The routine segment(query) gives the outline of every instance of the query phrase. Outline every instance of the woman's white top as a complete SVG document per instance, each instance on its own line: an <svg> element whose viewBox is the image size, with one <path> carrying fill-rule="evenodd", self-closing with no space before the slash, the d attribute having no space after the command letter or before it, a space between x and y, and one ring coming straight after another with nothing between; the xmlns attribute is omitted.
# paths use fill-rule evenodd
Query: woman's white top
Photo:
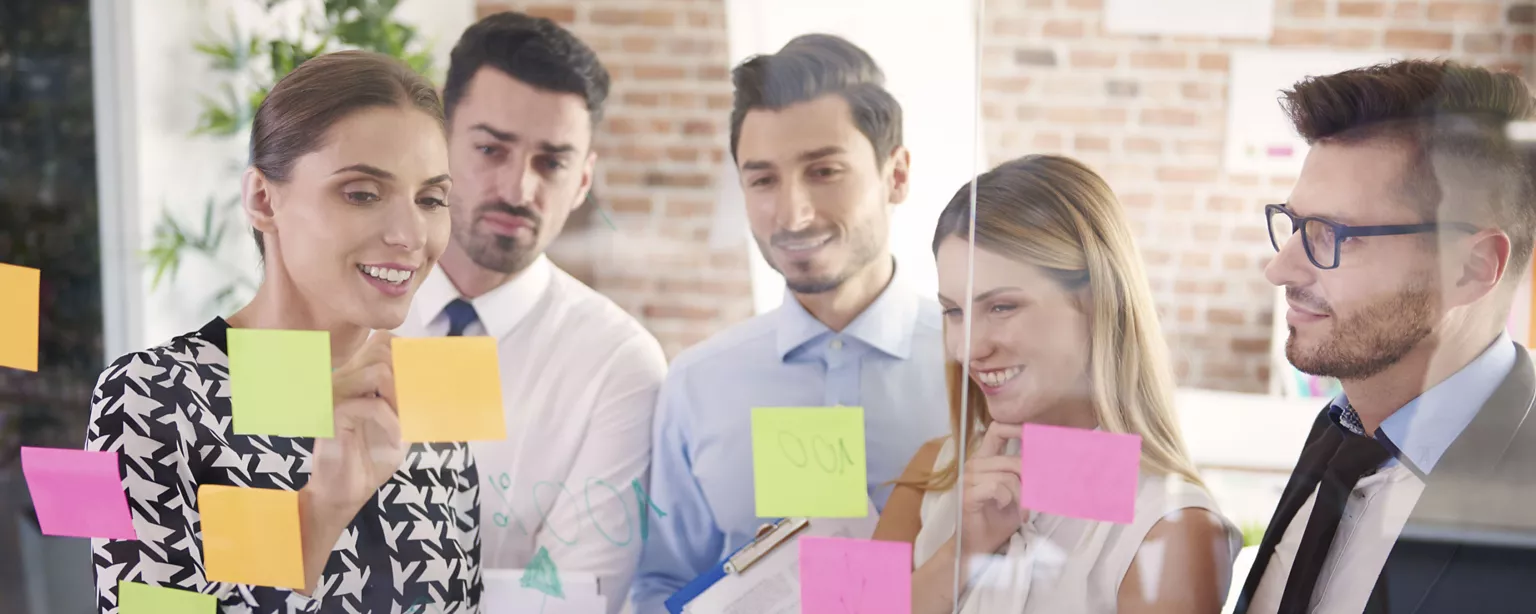
<svg viewBox="0 0 1536 614"><path fill-rule="evenodd" d="M1241 532L1221 514L1208 492L1178 476L1140 474L1133 522L1127 525L1034 512L1011 538L1004 555L995 557L962 593L961 614L1001 613L1018 614L1115 614L1120 585L1150 529L1160 520L1181 509L1196 508L1214 512L1226 526L1230 544L1227 565L1233 563L1242 546ZM926 492L919 511L922 527L914 542L914 565L922 566L955 534L958 489ZM1140 578L1148 592L1158 590L1159 568L1140 569ZM934 470L944 467L954 455L953 438L946 440L935 461ZM1148 544L1149 554L1156 552L1158 544ZM1227 595L1228 586L1219 586L1221 596ZM1148 559L1160 564L1157 556Z"/></svg>

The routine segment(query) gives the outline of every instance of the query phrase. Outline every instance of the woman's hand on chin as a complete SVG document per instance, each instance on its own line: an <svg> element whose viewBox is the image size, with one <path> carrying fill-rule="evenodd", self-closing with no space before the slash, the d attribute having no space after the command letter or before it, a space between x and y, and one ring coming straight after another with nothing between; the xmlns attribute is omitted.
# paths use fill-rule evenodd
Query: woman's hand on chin
<svg viewBox="0 0 1536 614"><path fill-rule="evenodd" d="M960 555L966 559L977 554L992 554L998 551L1019 528L1023 522L1024 512L1019 506L1021 483L1019 461L1017 457L1005 455L1009 440L1016 440L1021 436L1022 426L994 422L989 425L977 450L966 462L962 478L964 482L963 513L961 532Z"/></svg>

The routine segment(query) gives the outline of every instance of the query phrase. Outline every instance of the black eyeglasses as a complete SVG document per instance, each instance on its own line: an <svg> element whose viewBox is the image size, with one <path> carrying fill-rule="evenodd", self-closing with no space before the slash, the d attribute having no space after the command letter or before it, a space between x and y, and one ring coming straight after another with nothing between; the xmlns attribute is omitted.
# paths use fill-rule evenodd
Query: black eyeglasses
<svg viewBox="0 0 1536 614"><path fill-rule="evenodd" d="M1406 235L1436 232L1447 229L1473 233L1480 231L1477 226L1463 222L1431 223L1395 225L1352 226L1317 217L1297 217L1283 205L1272 204L1265 207L1269 235L1273 247L1278 253L1289 237L1297 232L1301 233L1306 254L1313 265L1320 269L1333 269L1338 267L1340 258L1340 245L1345 239L1353 237Z"/></svg>

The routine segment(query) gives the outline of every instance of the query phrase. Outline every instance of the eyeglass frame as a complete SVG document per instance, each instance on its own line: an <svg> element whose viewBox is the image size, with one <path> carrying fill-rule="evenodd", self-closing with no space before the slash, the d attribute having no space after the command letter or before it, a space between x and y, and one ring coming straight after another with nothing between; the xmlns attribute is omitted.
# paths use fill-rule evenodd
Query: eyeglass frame
<svg viewBox="0 0 1536 614"><path fill-rule="evenodd" d="M1304 252L1311 264L1321 270L1337 269L1342 259L1341 246L1343 240L1354 237L1393 236L1439 232L1446 229L1475 233L1482 229L1468 222L1457 222L1355 226L1344 224L1320 217L1313 216L1299 217L1282 204L1270 204L1265 206L1266 233L1269 237L1273 248L1279 253L1282 249L1272 229L1272 220L1276 211L1291 219L1293 229L1291 235L1302 234ZM1324 224L1332 230L1334 238L1333 252L1335 256L1332 266L1323 266L1316 260L1311 242L1306 238L1305 225L1314 221Z"/></svg>

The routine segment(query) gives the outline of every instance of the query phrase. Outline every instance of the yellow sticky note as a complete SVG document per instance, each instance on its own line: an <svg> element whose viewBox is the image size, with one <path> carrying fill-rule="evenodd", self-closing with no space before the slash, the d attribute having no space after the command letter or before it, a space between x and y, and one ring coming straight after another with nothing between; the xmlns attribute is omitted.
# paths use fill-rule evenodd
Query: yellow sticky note
<svg viewBox="0 0 1536 614"><path fill-rule="evenodd" d="M868 512L866 453L863 409L858 407L812 407L808 408L756 408L752 410L752 433L756 515L767 518L800 516L835 518L863 518Z"/></svg>
<svg viewBox="0 0 1536 614"><path fill-rule="evenodd" d="M38 366L40 283L40 271L36 269L4 264L0 264L0 366L36 372Z"/></svg>
<svg viewBox="0 0 1536 614"><path fill-rule="evenodd" d="M483 336L462 337L396 338L392 341L397 407L404 441L414 443L446 442L506 439L506 432L498 356L495 338Z"/></svg>
<svg viewBox="0 0 1536 614"><path fill-rule="evenodd" d="M305 584L297 492L290 491L211 485L201 485L198 490L198 503L203 541L203 556L207 580L212 581L285 588L303 589Z"/></svg>

